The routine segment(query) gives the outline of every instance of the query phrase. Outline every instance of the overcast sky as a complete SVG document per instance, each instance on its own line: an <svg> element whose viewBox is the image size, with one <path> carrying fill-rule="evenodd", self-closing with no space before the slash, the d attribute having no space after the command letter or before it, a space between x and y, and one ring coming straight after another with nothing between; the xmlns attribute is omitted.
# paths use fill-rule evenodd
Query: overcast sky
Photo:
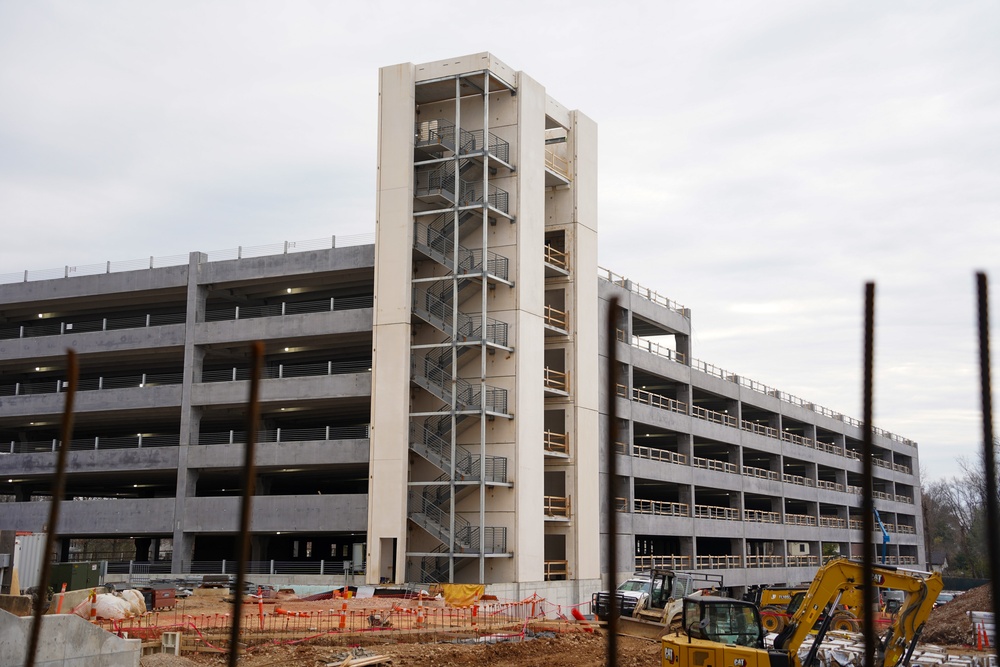
<svg viewBox="0 0 1000 667"><path fill-rule="evenodd" d="M453 3L377 2L57 2L0 0L0 274L374 231L378 67L487 51L542 83L555 99L592 117L600 128L600 263L693 309L694 357L830 408L860 418L863 284L877 282L876 424L918 442L924 480L960 474L958 458L976 458L980 433L973 271L987 270L1000 294L1000 4L996 0L772 2L557 2Z"/></svg>

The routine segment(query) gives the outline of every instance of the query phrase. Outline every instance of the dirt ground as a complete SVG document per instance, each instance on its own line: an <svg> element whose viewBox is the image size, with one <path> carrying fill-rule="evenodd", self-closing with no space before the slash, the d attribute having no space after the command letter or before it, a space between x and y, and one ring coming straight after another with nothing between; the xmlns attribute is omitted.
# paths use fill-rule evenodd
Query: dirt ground
<svg viewBox="0 0 1000 667"><path fill-rule="evenodd" d="M975 645L971 621L966 612L973 611L992 611L992 600L989 584L959 594L951 601L934 609L929 618L922 637L925 642L944 645Z"/></svg>
<svg viewBox="0 0 1000 667"><path fill-rule="evenodd" d="M523 642L485 645L433 644L395 644L367 646L370 652L392 657L392 666L444 667L448 666L535 667L603 667L607 664L605 659L606 643L604 638L591 634L575 634L535 639ZM338 666L344 659L344 649L332 647L286 646L272 648L246 656L239 661L240 667L318 667L332 663ZM646 667L659 664L659 646L653 642L624 637L620 640L617 664L621 667ZM142 659L141 667L197 667L225 665L226 657L202 655L182 657L161 655L147 656Z"/></svg>
<svg viewBox="0 0 1000 667"><path fill-rule="evenodd" d="M486 665L501 667L602 667L606 665L606 638L599 633L588 633L568 624L569 632L554 633L542 631L534 638L525 641L490 644L430 643L404 643L410 638L379 633L361 640L361 647L372 653L391 657L393 666L445 667L452 665L474 667ZM991 609L988 586L964 593L931 613L922 641L948 647L955 652L970 653L974 643L967 611L983 611ZM238 662L242 667L320 667L343 664L350 647L304 643L255 647ZM659 647L657 643L623 636L619 642L617 665L622 667L659 665ZM142 658L141 667L192 667L219 666L227 663L224 655L205 653L189 653L182 657L153 654ZM180 603L182 613L190 616L224 614L232 607L217 597L193 596ZM291 609L304 611L329 609L332 601L308 602L285 598L276 604ZM389 609L402 603L398 599L350 600L351 606ZM438 605L442 602L427 602Z"/></svg>

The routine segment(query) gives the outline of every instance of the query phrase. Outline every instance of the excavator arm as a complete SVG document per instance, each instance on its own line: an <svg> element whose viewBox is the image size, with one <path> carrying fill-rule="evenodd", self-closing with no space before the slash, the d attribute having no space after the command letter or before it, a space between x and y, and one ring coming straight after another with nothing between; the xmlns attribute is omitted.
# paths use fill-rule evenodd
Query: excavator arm
<svg viewBox="0 0 1000 667"><path fill-rule="evenodd" d="M904 603L884 636L880 650L881 657L880 664L884 667L895 667L911 653L943 584L939 574L919 572L875 565L872 584L877 588L902 590L906 594ZM828 628L832 614L827 614L827 620L821 628L810 653L799 663L798 650L826 608L835 609L846 592L863 586L863 565L846 559L837 559L820 568L803 601L786 628L775 641L775 648L786 651L793 667L810 667L823 636Z"/></svg>

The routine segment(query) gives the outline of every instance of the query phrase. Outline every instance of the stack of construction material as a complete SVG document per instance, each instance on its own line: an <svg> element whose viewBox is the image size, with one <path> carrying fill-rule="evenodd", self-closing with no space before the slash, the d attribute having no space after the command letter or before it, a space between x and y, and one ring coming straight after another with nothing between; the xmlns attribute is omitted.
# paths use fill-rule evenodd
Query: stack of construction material
<svg viewBox="0 0 1000 667"><path fill-rule="evenodd" d="M829 632L820 645L816 657L819 667L861 667L864 663L865 644L863 635L858 633L840 632ZM911 667L996 667L996 655L950 655L946 649L935 645L926 644L916 647L910 662ZM809 636L803 643L798 653L801 662L805 660L813 645L813 636Z"/></svg>
<svg viewBox="0 0 1000 667"><path fill-rule="evenodd" d="M968 612L972 624L973 636L977 649L982 650L996 649L996 635L994 614L992 612L974 611Z"/></svg>

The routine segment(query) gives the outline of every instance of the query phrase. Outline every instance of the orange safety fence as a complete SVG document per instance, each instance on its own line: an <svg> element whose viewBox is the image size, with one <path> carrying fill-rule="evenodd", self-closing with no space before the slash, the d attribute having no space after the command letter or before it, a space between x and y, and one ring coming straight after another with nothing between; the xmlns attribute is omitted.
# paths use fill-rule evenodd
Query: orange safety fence
<svg viewBox="0 0 1000 667"><path fill-rule="evenodd" d="M295 603L289 601L266 611L255 602L246 604L240 625L242 641L250 648L278 644L296 644L324 638L332 643L358 640L358 635L368 635L389 641L418 641L433 640L433 635L474 636L493 641L507 641L523 639L529 635L529 623L546 621L543 630L551 632L593 632L592 628L578 608L588 606L590 602L566 606L551 603L536 595L517 602L482 601L469 607L438 606L422 600L407 604L397 603L390 607L355 607L348 609L346 603L340 601L335 608L320 610L294 610ZM233 619L228 613L185 614L180 608L116 621L100 620L94 622L115 634L148 641L159 641L164 632L181 632L189 646L224 651ZM564 607L576 620L570 619L563 613ZM552 620L561 618L565 623Z"/></svg>

